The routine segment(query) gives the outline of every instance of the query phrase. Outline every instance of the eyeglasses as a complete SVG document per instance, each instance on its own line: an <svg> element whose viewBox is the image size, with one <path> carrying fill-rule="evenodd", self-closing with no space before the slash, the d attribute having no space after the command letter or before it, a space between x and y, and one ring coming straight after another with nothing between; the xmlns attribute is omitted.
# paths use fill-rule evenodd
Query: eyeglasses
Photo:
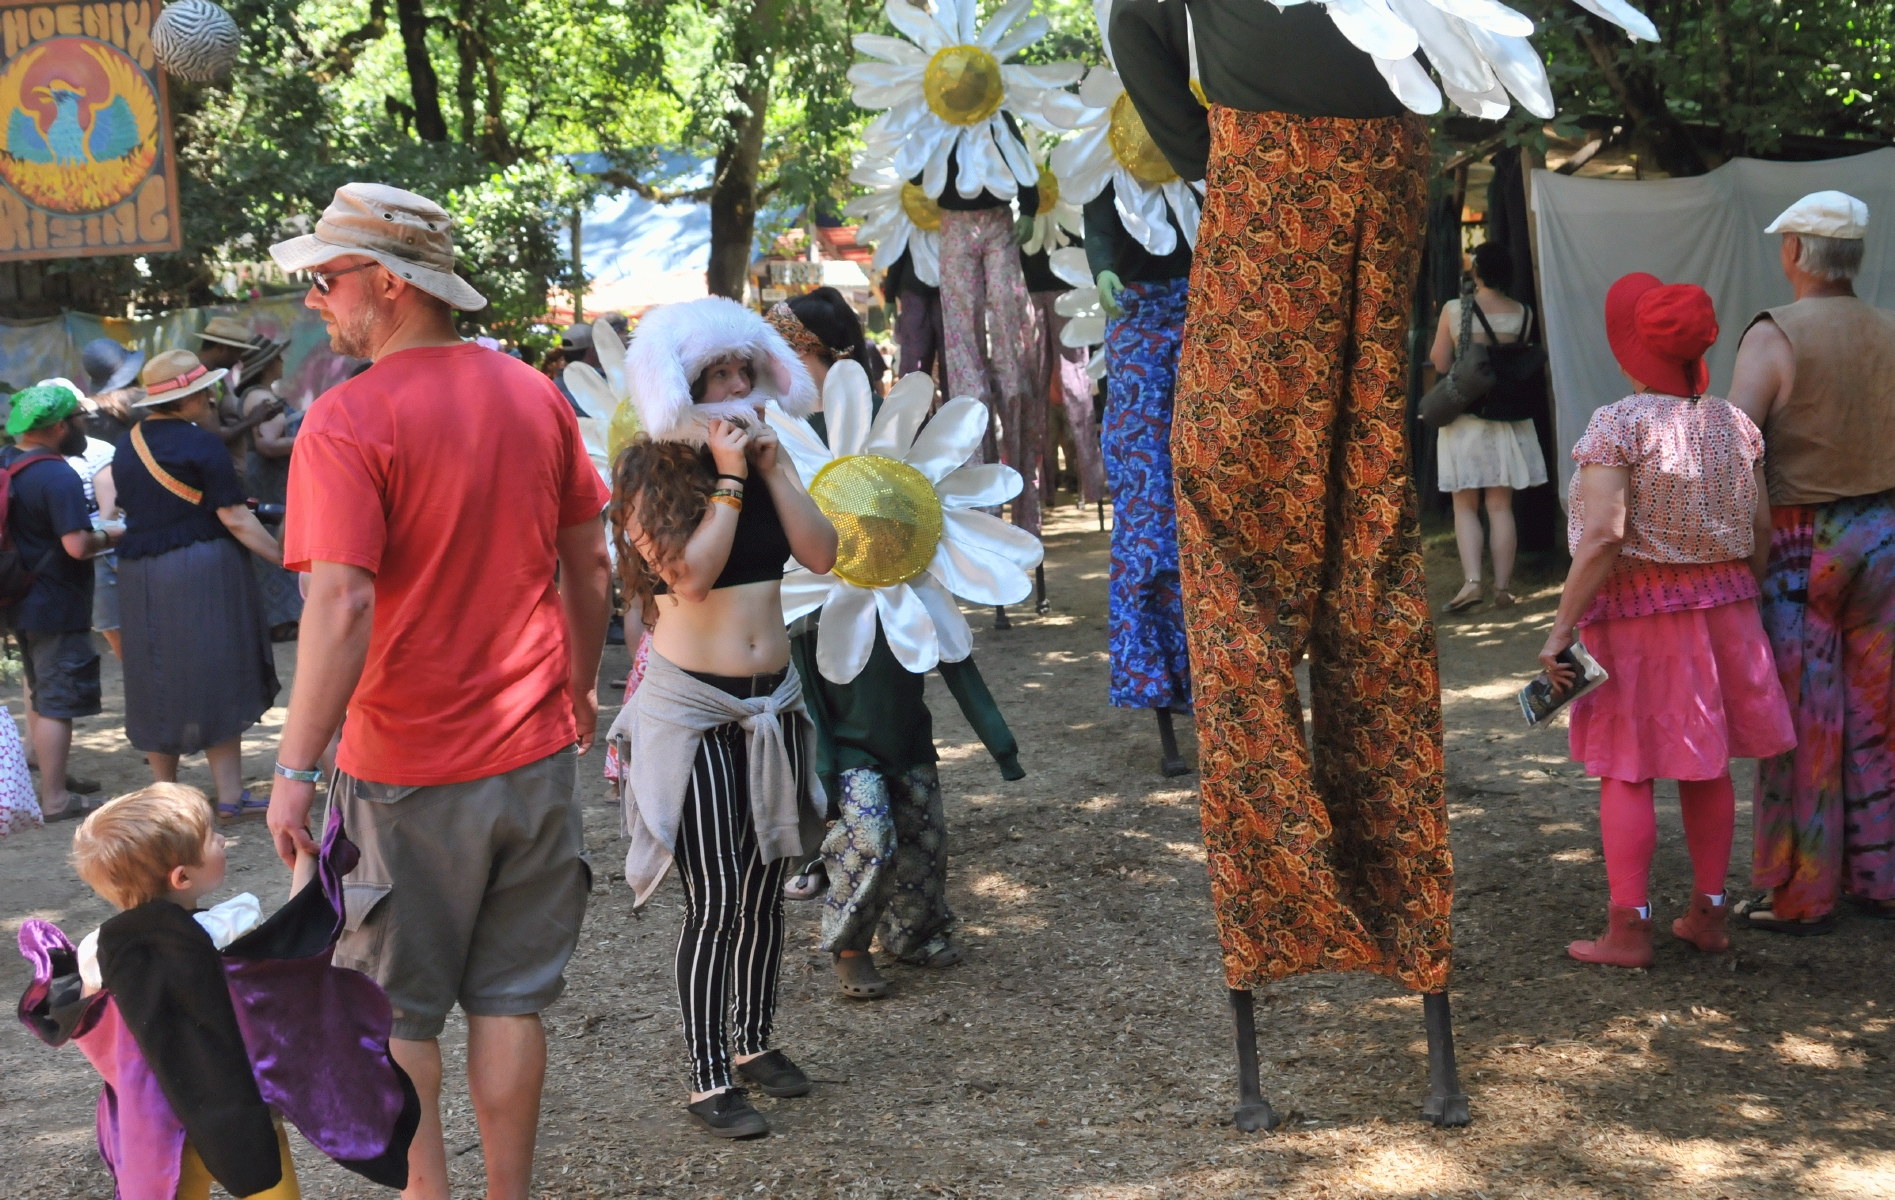
<svg viewBox="0 0 1895 1200"><path fill-rule="evenodd" d="M373 261L335 272L310 271L313 285L319 293L326 296L330 293L333 281L341 276L381 266L379 262Z"/></svg>

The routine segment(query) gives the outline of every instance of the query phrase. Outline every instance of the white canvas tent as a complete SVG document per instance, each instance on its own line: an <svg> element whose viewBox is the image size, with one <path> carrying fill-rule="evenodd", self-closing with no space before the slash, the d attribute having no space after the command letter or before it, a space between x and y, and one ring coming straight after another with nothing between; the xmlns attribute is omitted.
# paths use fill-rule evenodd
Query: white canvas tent
<svg viewBox="0 0 1895 1200"><path fill-rule="evenodd" d="M1793 299L1779 262L1779 238L1761 232L1780 212L1804 194L1827 189L1841 190L1864 200L1871 212L1866 261L1855 288L1870 303L1895 308L1895 147L1848 158L1796 163L1738 159L1699 177L1645 182L1574 178L1539 169L1532 174L1531 205L1537 224L1535 247L1554 395L1561 495L1572 470L1570 451L1596 408L1622 398L1629 391L1610 351L1604 324L1604 300L1611 283L1628 272L1646 271L1666 281L1698 283L1713 296L1721 334L1709 356L1712 395L1729 388L1738 342L1755 313Z"/></svg>

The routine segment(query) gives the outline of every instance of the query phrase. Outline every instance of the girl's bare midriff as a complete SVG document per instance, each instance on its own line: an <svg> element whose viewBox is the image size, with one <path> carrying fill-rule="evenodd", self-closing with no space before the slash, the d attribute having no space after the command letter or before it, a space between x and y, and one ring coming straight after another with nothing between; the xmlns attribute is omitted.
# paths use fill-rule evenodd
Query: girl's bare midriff
<svg viewBox="0 0 1895 1200"><path fill-rule="evenodd" d="M684 670L731 676L766 674L781 670L790 660L790 642L782 619L779 581L768 580L711 590L702 602L687 603L667 594L652 598L656 622L653 635L653 650Z"/></svg>

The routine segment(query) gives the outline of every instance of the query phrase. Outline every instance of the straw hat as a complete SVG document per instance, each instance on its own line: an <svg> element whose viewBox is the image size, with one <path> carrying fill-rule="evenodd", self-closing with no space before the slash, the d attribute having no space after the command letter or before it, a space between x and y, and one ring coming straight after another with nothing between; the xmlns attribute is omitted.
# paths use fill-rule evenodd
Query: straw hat
<svg viewBox="0 0 1895 1200"><path fill-rule="evenodd" d="M174 349L162 353L152 358L143 369L140 380L147 394L131 406L141 408L175 401L215 385L228 373L226 369L207 370L200 362L197 356L188 350Z"/></svg>
<svg viewBox="0 0 1895 1200"><path fill-rule="evenodd" d="M214 317L198 335L200 340L247 350L255 344L256 336L249 326L228 317Z"/></svg>
<svg viewBox="0 0 1895 1200"><path fill-rule="evenodd" d="M414 193L380 184L350 183L338 189L312 234L272 245L270 252L275 261L287 271L309 270L345 256L366 256L421 290L464 312L484 308L488 301L454 272L456 257L451 240L451 216L432 201Z"/></svg>
<svg viewBox="0 0 1895 1200"><path fill-rule="evenodd" d="M1710 296L1695 284L1666 284L1648 273L1633 273L1620 278L1608 291L1605 315L1610 346L1625 373L1655 392L1682 397L1702 396L1709 383L1709 369L1702 356L1716 341L1719 330Z"/></svg>

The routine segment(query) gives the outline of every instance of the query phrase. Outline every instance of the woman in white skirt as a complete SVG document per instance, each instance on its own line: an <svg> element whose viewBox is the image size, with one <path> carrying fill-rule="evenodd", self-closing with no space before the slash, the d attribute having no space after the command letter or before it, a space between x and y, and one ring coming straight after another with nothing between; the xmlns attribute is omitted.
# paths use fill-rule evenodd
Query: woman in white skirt
<svg viewBox="0 0 1895 1200"><path fill-rule="evenodd" d="M1440 490L1452 493L1457 542L1465 583L1443 611L1454 614L1471 608L1481 601L1482 528L1479 513L1484 496L1494 571L1494 605L1503 608L1516 602L1509 589L1517 547L1517 534L1512 509L1513 490L1547 483L1547 471L1532 420L1492 421L1466 413L1438 431L1437 472ZM1474 300L1499 343L1515 342L1521 338L1529 310L1503 293L1513 280L1513 263L1504 245L1489 242L1473 250ZM1461 326L1461 299L1444 305L1431 355L1435 370L1445 376L1456 354ZM1477 319L1472 332L1473 342L1486 344L1489 340Z"/></svg>

